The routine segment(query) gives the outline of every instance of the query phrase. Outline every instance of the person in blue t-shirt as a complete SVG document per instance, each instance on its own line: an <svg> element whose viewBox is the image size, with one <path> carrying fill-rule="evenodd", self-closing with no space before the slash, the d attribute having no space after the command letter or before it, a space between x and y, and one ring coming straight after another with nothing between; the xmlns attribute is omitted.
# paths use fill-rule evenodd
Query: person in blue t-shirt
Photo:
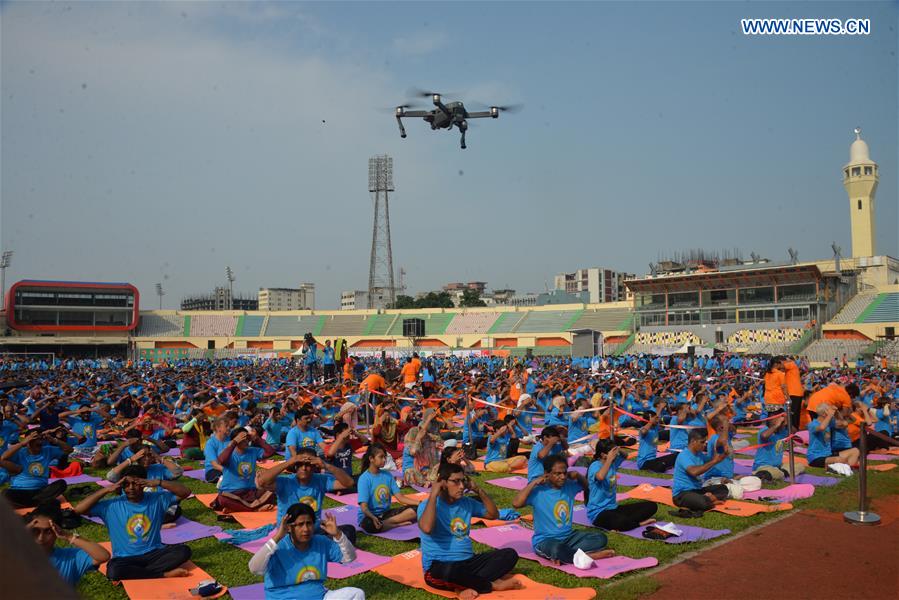
<svg viewBox="0 0 899 600"><path fill-rule="evenodd" d="M516 455L509 457L508 449L512 439L517 438L511 418L509 421L495 420L492 426L493 432L488 436L487 451L484 459L485 471L499 473L507 473L522 468L527 464L527 460L524 456Z"/></svg>
<svg viewBox="0 0 899 600"><path fill-rule="evenodd" d="M809 466L819 468L826 468L847 476L851 474L849 468L858 464L860 454L858 448L850 448L837 452L832 446L832 422L837 410L831 405L822 402L816 408L817 417L808 423L807 427L809 431L809 446L807 456Z"/></svg>
<svg viewBox="0 0 899 600"><path fill-rule="evenodd" d="M528 470L527 477L529 481L539 477L544 474L543 460L550 455L566 453L567 447L567 442L563 442L561 436L560 432L556 427L548 426L542 430L538 441L532 448L528 461Z"/></svg>
<svg viewBox="0 0 899 600"><path fill-rule="evenodd" d="M274 492L277 498L277 521L281 520L289 507L298 502L307 504L313 508L317 520L321 522L321 512L326 493L349 489L353 487L355 483L350 475L337 466L321 460L311 448L301 448L294 457L262 472L258 478L259 488ZM341 525L340 528L355 545L356 529L351 525ZM296 468L296 474L281 475L290 468Z"/></svg>
<svg viewBox="0 0 899 600"><path fill-rule="evenodd" d="M108 528L112 546L112 557L107 567L107 575L110 580L146 579L187 576L190 572L180 566L191 557L191 550L186 544L164 545L161 540L161 530L166 510L176 498L182 500L187 498L191 492L187 487L175 481L157 480L146 480L147 470L139 465L132 465L124 471L122 480L118 483L99 489L73 508L78 515L89 515L101 518ZM162 487L161 492L145 492L145 488ZM99 502L106 495L117 495L113 499Z"/></svg>
<svg viewBox="0 0 899 600"><path fill-rule="evenodd" d="M534 527L532 546L537 554L557 565L573 563L575 554L579 549L595 560L615 555L613 551L605 549L608 541L606 535L600 532L574 531L572 525L574 498L580 492L589 493L587 478L575 471L569 472L566 459L556 453L545 458L543 462L545 473L529 482L526 487L517 493L512 502L513 508L521 508L527 505L533 507Z"/></svg>
<svg viewBox="0 0 899 600"><path fill-rule="evenodd" d="M159 456L149 447L144 447L131 457L106 473L106 480L111 483L115 483L121 480L126 469L134 464L142 465L147 471L147 479L172 480L178 479L183 473L183 468L169 457ZM174 523L182 514L180 503L176 500L168 508L163 520L163 524ZM148 489L144 491L161 491L157 488Z"/></svg>
<svg viewBox="0 0 899 600"><path fill-rule="evenodd" d="M657 414L649 413L639 413L646 421L638 431L639 445L636 461L639 469L659 473L663 473L673 467L677 457L677 453L669 453L661 456L657 455L657 444L659 440L659 428L660 418Z"/></svg>
<svg viewBox="0 0 899 600"><path fill-rule="evenodd" d="M767 423L766 427L759 432L759 446L756 451L752 467L754 475L765 481L782 480L789 473L784 467L783 457L784 453L783 442L787 435L786 416L782 415Z"/></svg>
<svg viewBox="0 0 899 600"><path fill-rule="evenodd" d="M590 492L586 508L588 517L595 527L615 531L628 531L655 522L654 516L659 506L654 502L639 500L623 505L617 505L617 472L624 459L622 448L609 439L599 439L596 444L593 461L588 468L587 477Z"/></svg>
<svg viewBox="0 0 899 600"><path fill-rule="evenodd" d="M219 494L212 505L212 509L236 512L268 510L276 501L275 495L270 491L256 488L257 462L270 457L274 454L274 449L255 433L255 429L251 434L245 427L234 428L230 435L230 442L218 456L218 462L223 468L223 475L218 486Z"/></svg>
<svg viewBox="0 0 899 600"><path fill-rule="evenodd" d="M726 459L730 451L729 446L725 446L723 453L717 454L710 458L704 453L708 440L708 431L704 427L690 430L688 437L688 444L686 449L679 453L675 466L672 495L675 506L681 507L693 513L701 513L711 509L728 497L728 488L722 484L703 486L700 478L716 465Z"/></svg>
<svg viewBox="0 0 899 600"><path fill-rule="evenodd" d="M510 572L517 563L518 555L514 549L508 548L495 550L479 554L474 553L470 536L471 518L476 517L498 519L499 512L493 500L478 486L466 476L461 465L445 463L440 466L436 480L432 486L429 498L420 504L417 511L421 538L422 567L426 584L439 589L457 592L461 587L460 597L521 588L521 583L511 578ZM477 493L479 501L464 495L467 490Z"/></svg>
<svg viewBox="0 0 899 600"><path fill-rule="evenodd" d="M326 340L325 345L322 351L322 356L323 376L326 383L336 379L336 372L335 351L331 344L331 340Z"/></svg>
<svg viewBox="0 0 899 600"><path fill-rule="evenodd" d="M720 414L715 416L709 421L716 433L709 438L706 451L707 455L725 454L726 458L706 472L704 479L721 478L725 480L731 480L734 476L734 466L732 440L733 430L726 416ZM729 481L719 481L726 484Z"/></svg>
<svg viewBox="0 0 899 600"><path fill-rule="evenodd" d="M270 600L364 600L365 594L361 589L348 587L329 591L323 586L327 578L328 562L349 563L356 559L355 549L338 527L333 516L328 514L321 524L321 529L326 535L317 534L315 511L305 503L295 503L287 509L274 536L253 555L248 564L251 573L264 577L265 599Z"/></svg>
<svg viewBox="0 0 899 600"><path fill-rule="evenodd" d="M311 409L307 407L302 407L295 415L295 426L289 430L286 437L285 446L287 453L286 457L289 458L293 456L299 448L313 448L319 456L325 452L325 445L324 440L320 432L312 425L313 417L313 413Z"/></svg>
<svg viewBox="0 0 899 600"><path fill-rule="evenodd" d="M362 529L368 533L379 533L416 520L416 511L413 507L417 507L419 502L402 494L392 474L382 469L386 461L386 450L378 444L371 444L362 459L362 471L357 484L359 508L358 523ZM391 508L391 500L394 496L399 503L404 504L405 508Z"/></svg>
<svg viewBox="0 0 899 600"><path fill-rule="evenodd" d="M51 562L65 582L74 587L84 575L110 559L110 553L99 544L81 537L76 531L70 532L64 531L60 525L62 514L58 501L52 500L44 503L24 517L25 526L34 537L35 541L49 557ZM58 547L56 543L58 539L65 541L70 547Z"/></svg>
<svg viewBox="0 0 899 600"><path fill-rule="evenodd" d="M72 447L54 435L54 431L41 432L33 429L21 442L10 445L0 456L0 466L12 475L10 487L3 492L5 496L16 508L37 506L40 502L60 496L66 489L66 482L62 479L49 483L50 467L71 451Z"/></svg>

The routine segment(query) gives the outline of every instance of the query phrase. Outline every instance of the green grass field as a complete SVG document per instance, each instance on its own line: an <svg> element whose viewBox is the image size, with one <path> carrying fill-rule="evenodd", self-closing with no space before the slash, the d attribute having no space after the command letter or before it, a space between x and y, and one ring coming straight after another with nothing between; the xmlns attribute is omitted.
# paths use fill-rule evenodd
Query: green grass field
<svg viewBox="0 0 899 600"><path fill-rule="evenodd" d="M661 565L677 560L682 554L698 551L752 527L783 516L784 512L768 513L745 518L711 512L698 519L683 520L669 515L669 507L660 504L658 519L717 529L730 529L733 534L711 541L674 545L656 541L640 540L614 533L609 534L610 545L617 553L632 557L656 557ZM592 587L600 591L598 596L607 599L633 599L652 592L657 586L654 580L638 571L621 575L610 580L577 578L521 558L516 569L534 580L562 587ZM213 538L205 538L190 543L194 562L223 584L234 587L256 583L262 580L248 572L249 553ZM436 597L428 593L401 585L374 573L365 573L348 579L328 581L328 587L354 586L364 589L368 598L409 600ZM851 477L832 487L819 487L812 498L793 503L796 509L817 508L840 512L857 507L857 477ZM100 600L127 599L122 588L111 583L99 573L91 573L79 584L78 591L82 597ZM357 547L376 554L391 556L417 548L417 542L397 542L360 534ZM869 496L875 498L899 493L899 469L887 472L868 472ZM225 528L236 528L240 525L217 522L215 514L195 499L191 498L182 503L185 518ZM514 491L494 486L483 485L499 507L510 507ZM98 541L109 540L106 528L86 521L79 531L83 536ZM214 493L214 485L183 477L182 482L196 493ZM478 477L481 484L501 475L483 473ZM88 470L88 474L103 477L106 471ZM326 499L325 509L339 505L333 501ZM196 468L196 463L184 462L185 469ZM809 473L824 475L822 469L809 469ZM489 549L476 543L475 551L483 551Z"/></svg>

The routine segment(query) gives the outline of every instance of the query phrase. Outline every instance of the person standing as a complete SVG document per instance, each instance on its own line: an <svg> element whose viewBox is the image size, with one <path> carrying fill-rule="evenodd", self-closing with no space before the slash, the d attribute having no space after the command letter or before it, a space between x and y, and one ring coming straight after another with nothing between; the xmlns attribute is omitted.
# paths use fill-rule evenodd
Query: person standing
<svg viewBox="0 0 899 600"><path fill-rule="evenodd" d="M782 363L784 371L786 386L790 401L791 415L791 425L794 430L798 430L799 426L799 422L802 410L802 404L805 394L805 389L801 379L800 367L794 359L790 358L785 358Z"/></svg>
<svg viewBox="0 0 899 600"><path fill-rule="evenodd" d="M323 376L325 382L333 382L336 378L336 372L335 350L331 345L331 341L326 339L325 345L322 351L322 356Z"/></svg>

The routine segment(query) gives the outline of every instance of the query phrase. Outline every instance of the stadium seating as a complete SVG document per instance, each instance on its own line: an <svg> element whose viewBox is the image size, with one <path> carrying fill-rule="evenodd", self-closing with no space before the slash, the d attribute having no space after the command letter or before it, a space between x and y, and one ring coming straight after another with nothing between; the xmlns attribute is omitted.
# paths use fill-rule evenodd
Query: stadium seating
<svg viewBox="0 0 899 600"><path fill-rule="evenodd" d="M860 315L857 322L868 323L894 322L899 321L899 293L894 292L890 293L879 294L871 303Z"/></svg>
<svg viewBox="0 0 899 600"><path fill-rule="evenodd" d="M516 312L509 312L505 313L501 313L494 324L490 328L487 333L492 334L511 333L524 317L528 313Z"/></svg>
<svg viewBox="0 0 899 600"><path fill-rule="evenodd" d="M615 308L613 309L592 309L584 310L581 315L570 328L573 329L592 329L598 331L615 331L628 330L631 326L630 321L631 315L628 309L624 308Z"/></svg>
<svg viewBox="0 0 899 600"><path fill-rule="evenodd" d="M570 328L570 324L576 320L580 315L582 311L529 311L515 329L515 333L563 332Z"/></svg>
<svg viewBox="0 0 899 600"><path fill-rule="evenodd" d="M859 353L872 343L867 340L843 339L823 339L813 342L801 353L808 358L810 362L824 362L829 363L835 358L841 361L843 354L846 354L848 360L854 362Z"/></svg>
<svg viewBox="0 0 899 600"><path fill-rule="evenodd" d="M431 313L427 314L403 314L397 315L386 335L397 336L403 336L403 321L406 319L422 319L425 323L425 334L429 336L434 335L442 335L450 321L455 315L455 313Z"/></svg>
<svg viewBox="0 0 899 600"><path fill-rule="evenodd" d="M360 336L364 334L367 323L366 315L325 315L321 335L326 336Z"/></svg>
<svg viewBox="0 0 899 600"><path fill-rule="evenodd" d="M322 317L315 315L291 316L273 316L269 316L269 320L263 335L267 337L287 337L300 338L306 333L311 333L317 336Z"/></svg>
<svg viewBox="0 0 899 600"><path fill-rule="evenodd" d="M368 336L373 335L385 336L398 315L393 314L376 314L368 317L366 327L364 334Z"/></svg>
<svg viewBox="0 0 899 600"><path fill-rule="evenodd" d="M237 318L232 316L209 314L211 315L192 315L190 323L190 335L204 337L231 337L235 334L237 322Z"/></svg>
<svg viewBox="0 0 899 600"><path fill-rule="evenodd" d="M171 337L182 336L184 333L184 318L181 316L164 316L147 313L141 314L138 328L135 335L139 337Z"/></svg>
<svg viewBox="0 0 899 600"><path fill-rule="evenodd" d="M265 316L255 315L247 315L241 317L238 324L236 335L242 337L260 337L265 321Z"/></svg>
<svg viewBox="0 0 899 600"><path fill-rule="evenodd" d="M642 332L637 333L635 340L635 345L647 346L650 347L654 346L658 347L679 348L685 344L696 345L702 345L702 340L690 331L674 331Z"/></svg>
<svg viewBox="0 0 899 600"><path fill-rule="evenodd" d="M492 312L473 312L469 313L456 313L453 319L448 325L445 331L446 334L483 334L488 332L491 327L499 317L500 313Z"/></svg>
<svg viewBox="0 0 899 600"><path fill-rule="evenodd" d="M877 293L860 293L855 296L848 302L844 306L830 322L836 324L845 324L857 322L856 320L868 306L877 297Z"/></svg>

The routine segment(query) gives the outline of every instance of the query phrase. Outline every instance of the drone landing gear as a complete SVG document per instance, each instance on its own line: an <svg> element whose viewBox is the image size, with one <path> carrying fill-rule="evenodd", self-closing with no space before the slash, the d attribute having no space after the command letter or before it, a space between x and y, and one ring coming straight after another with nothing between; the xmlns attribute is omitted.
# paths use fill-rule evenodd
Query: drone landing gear
<svg viewBox="0 0 899 600"><path fill-rule="evenodd" d="M396 117L400 132L401 138L406 138L407 136L405 129L400 116Z"/></svg>
<svg viewBox="0 0 899 600"><path fill-rule="evenodd" d="M466 149L465 135L465 131L463 130L461 134L461 147L462 149Z"/></svg>
<svg viewBox="0 0 899 600"><path fill-rule="evenodd" d="M467 128L467 123L463 120L458 126L461 133L461 148L466 150L466 143L465 139Z"/></svg>

